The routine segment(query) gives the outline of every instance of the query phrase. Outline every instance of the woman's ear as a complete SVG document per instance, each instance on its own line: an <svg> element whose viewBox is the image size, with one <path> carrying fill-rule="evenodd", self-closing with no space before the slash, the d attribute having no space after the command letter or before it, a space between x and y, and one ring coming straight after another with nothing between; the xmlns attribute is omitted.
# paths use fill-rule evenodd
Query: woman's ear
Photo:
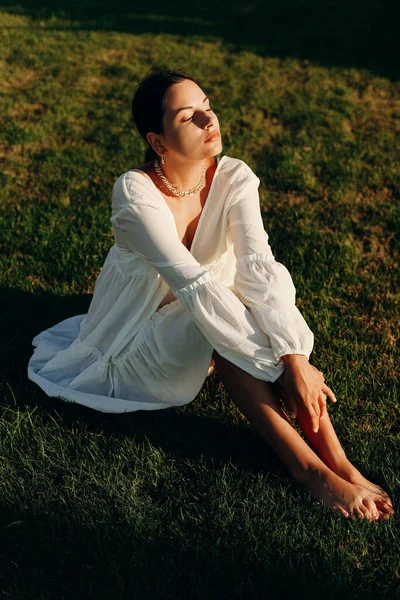
<svg viewBox="0 0 400 600"><path fill-rule="evenodd" d="M150 132L145 135L149 144L158 155L160 155L164 154L166 150L162 143L161 142L158 135L152 132Z"/></svg>

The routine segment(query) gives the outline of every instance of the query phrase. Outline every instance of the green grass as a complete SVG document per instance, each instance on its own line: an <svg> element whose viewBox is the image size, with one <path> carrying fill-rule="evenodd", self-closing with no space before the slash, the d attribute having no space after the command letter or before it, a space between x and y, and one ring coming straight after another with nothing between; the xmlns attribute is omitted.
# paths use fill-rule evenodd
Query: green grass
<svg viewBox="0 0 400 600"><path fill-rule="evenodd" d="M400 455L399 364L399 87L396 61L383 53L393 38L393 20L388 18L386 32L367 44L366 25L381 24L377 13L348 5L344 14L332 14L332 4L307 1L309 20L301 25L299 4L270 10L271 21L258 14L262 4L210 5L188 7L152 4L152 14L116 3L112 11L100 2L3 5L0 69L1 170L0 177L0 281L2 313L0 451L1 544L0 598L15 600L86 598L307 598L399 598L400 588L400 546L397 532ZM218 113L223 137L223 154L244 159L261 178L260 194L264 221L275 256L288 267L296 284L298 304L317 339L311 362L321 369L339 401L327 410L349 458L368 477L383 485L393 499L396 515L388 522L349 521L312 500L227 396L216 375L208 379L195 401L181 408L109 416L47 396L25 376L33 336L64 318L87 311L97 276L113 240L110 218L111 187L120 174L143 163L145 146L130 122L130 105L134 88L150 67L161 64L186 68L198 78Z"/></svg>

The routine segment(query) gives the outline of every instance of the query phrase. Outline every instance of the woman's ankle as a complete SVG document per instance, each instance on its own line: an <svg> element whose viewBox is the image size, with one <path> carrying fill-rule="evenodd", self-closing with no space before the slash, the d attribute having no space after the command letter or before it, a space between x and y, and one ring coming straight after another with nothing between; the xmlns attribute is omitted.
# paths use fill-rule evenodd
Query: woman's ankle
<svg viewBox="0 0 400 600"><path fill-rule="evenodd" d="M298 481L303 484L307 487L310 488L324 481L326 481L335 474L328 466L323 463L321 464L311 464L306 467L293 469L291 471L292 476Z"/></svg>
<svg viewBox="0 0 400 600"><path fill-rule="evenodd" d="M335 473L342 478L350 482L356 475L360 474L360 472L346 457L341 464L335 469Z"/></svg>

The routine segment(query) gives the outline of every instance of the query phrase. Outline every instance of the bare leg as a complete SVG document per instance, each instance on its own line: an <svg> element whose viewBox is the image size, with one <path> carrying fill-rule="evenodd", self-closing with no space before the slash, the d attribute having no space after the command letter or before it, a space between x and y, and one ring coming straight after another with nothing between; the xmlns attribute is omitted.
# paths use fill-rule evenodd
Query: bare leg
<svg viewBox="0 0 400 600"><path fill-rule="evenodd" d="M320 421L319 426L319 431L316 433L313 431L309 417L304 409L299 405L297 405L297 420L307 440L318 455L328 467L343 479L352 483L356 483L364 487L370 491L380 514L380 518L387 519L394 512L390 498L382 488L366 479L360 472L348 459L339 441L327 412ZM281 383L278 379L277 385L273 384L278 394L281 387Z"/></svg>
<svg viewBox="0 0 400 600"><path fill-rule="evenodd" d="M246 417L272 447L279 456L294 478L303 483L318 500L322 500L328 507L342 514L346 517L350 516L374 520L378 518L376 505L368 491L360 486L346 481L334 473L315 453L293 427L280 406L279 398L274 391L272 385L267 382L257 379L222 357L214 351L214 358L218 375L231 399Z"/></svg>

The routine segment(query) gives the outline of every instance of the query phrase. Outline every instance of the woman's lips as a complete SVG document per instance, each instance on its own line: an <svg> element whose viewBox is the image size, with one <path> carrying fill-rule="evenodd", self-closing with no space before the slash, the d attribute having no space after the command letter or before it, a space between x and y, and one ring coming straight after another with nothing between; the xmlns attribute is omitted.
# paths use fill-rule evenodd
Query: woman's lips
<svg viewBox="0 0 400 600"><path fill-rule="evenodd" d="M219 132L215 132L207 139L206 139L205 143L212 142L212 141L216 141L220 137L220 133Z"/></svg>

